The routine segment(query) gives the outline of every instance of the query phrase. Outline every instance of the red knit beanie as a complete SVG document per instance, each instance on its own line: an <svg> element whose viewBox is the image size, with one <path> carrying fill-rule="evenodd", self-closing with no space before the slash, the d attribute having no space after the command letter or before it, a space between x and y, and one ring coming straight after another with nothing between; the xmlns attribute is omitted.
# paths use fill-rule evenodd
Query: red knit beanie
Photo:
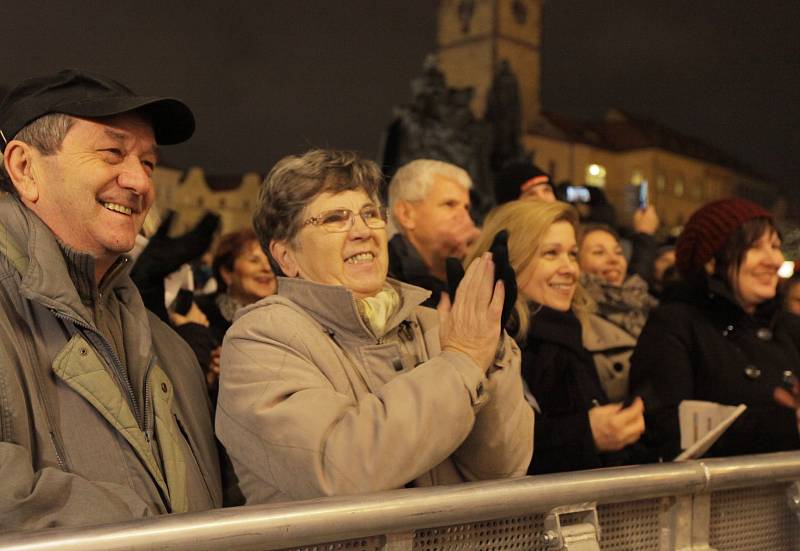
<svg viewBox="0 0 800 551"><path fill-rule="evenodd" d="M772 214L753 202L738 198L728 198L708 203L696 211L687 222L676 244L676 266L683 279L690 279L702 271L705 265L725 244L738 227L748 220L759 218L773 219Z"/></svg>

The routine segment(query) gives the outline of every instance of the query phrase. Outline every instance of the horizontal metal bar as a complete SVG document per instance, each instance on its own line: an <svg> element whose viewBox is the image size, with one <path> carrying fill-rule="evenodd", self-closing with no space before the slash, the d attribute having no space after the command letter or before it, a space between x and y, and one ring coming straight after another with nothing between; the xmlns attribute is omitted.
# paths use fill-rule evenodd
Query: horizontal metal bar
<svg viewBox="0 0 800 551"><path fill-rule="evenodd" d="M546 511L560 505L589 501L611 503L740 487L800 479L800 451L777 454L606 469L426 488L407 489L363 495L224 509L108 525L10 534L0 538L0 551L44 550L107 551L156 549L166 551L224 549L228 551L275 549L500 518Z"/></svg>
<svg viewBox="0 0 800 551"><path fill-rule="evenodd" d="M716 491L728 489L741 488L779 482L799 480L798 475L800 468L800 452L783 452L768 454L743 456L720 459L707 459L700 462L707 470L709 480L708 491Z"/></svg>

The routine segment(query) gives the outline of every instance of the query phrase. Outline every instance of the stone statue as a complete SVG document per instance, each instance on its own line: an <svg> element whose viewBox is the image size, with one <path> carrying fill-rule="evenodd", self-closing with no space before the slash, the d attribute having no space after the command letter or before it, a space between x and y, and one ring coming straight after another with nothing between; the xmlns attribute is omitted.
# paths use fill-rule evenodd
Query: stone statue
<svg viewBox="0 0 800 551"><path fill-rule="evenodd" d="M502 60L495 72L488 96L484 118L492 130L492 142L490 158L490 165L492 170L496 175L507 162L525 160L525 154L521 143L522 113L518 81L507 60Z"/></svg>
<svg viewBox="0 0 800 551"><path fill-rule="evenodd" d="M434 56L429 56L424 65L422 76L415 78L411 85L413 96L412 103L394 108L395 119L390 125L384 137L382 165L385 173L389 179L400 166L415 159L428 158L449 162L465 169L473 180L473 207L479 219L491 206L493 201L492 184L489 162L490 130L487 124L475 118L470 108L473 92L472 88L453 88L447 86L443 73L439 70Z"/></svg>

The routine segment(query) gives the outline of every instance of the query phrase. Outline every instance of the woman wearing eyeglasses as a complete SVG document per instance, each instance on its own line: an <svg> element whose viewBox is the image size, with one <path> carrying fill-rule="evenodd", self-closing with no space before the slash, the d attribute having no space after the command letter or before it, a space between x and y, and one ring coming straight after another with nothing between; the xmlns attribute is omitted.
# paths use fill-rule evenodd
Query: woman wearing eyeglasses
<svg viewBox="0 0 800 551"><path fill-rule="evenodd" d="M216 430L231 459L246 504L369 492L378 490L524 475L532 453L532 414L523 397L517 346L499 330L504 292L502 283L494 283L492 258L486 254L469 266L453 302L443 299L439 313L419 306L430 292L387 278L386 214L377 197L381 177L378 166L351 153L317 150L280 160L263 183L254 220L259 239L280 272L277 294L241 311L224 340Z"/></svg>

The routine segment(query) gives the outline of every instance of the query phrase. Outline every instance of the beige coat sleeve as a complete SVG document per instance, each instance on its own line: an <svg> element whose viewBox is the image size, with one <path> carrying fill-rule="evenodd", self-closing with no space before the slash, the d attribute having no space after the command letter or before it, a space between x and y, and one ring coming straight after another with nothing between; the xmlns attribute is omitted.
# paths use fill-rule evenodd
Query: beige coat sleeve
<svg viewBox="0 0 800 551"><path fill-rule="evenodd" d="M272 305L249 312L235 323L227 335L223 346L220 388L216 423L217 433L234 463L244 465L260 483L271 486L293 499L360 493L398 488L420 476L452 455L471 432L475 418L472 404L484 379L482 371L466 356L448 351L394 378L373 393L358 389L355 370L333 347L328 336L306 318L284 306Z"/></svg>
<svg viewBox="0 0 800 551"><path fill-rule="evenodd" d="M494 367L490 372L486 390L488 399L477 415L473 430L455 454L454 458L465 477L471 480L476 480L524 476L530 463L533 451L534 417L532 409L524 398L521 374L521 353L513 339L505 335Z"/></svg>
<svg viewBox="0 0 800 551"><path fill-rule="evenodd" d="M29 452L21 446L4 441L0 445L0 478L3 482L0 494L0 532L8 530L27 530L42 529L55 526L75 526L116 522L151 516L158 513L149 509L133 490L124 485L91 481L51 466L34 472Z"/></svg>

